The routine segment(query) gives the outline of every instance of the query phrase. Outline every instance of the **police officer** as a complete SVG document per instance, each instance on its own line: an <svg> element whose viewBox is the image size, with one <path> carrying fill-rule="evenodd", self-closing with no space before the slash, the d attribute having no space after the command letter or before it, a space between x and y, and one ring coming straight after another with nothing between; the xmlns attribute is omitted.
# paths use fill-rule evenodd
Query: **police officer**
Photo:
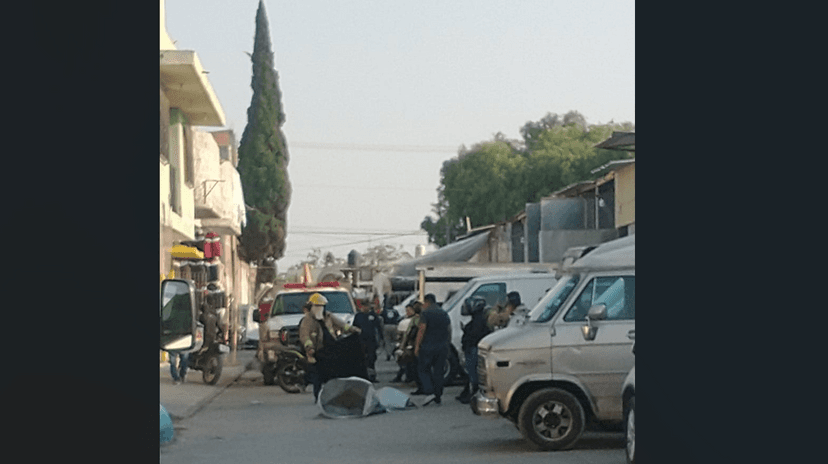
<svg viewBox="0 0 828 464"><path fill-rule="evenodd" d="M471 315L471 320L463 328L463 334L461 339L461 343L465 358L466 363L465 367L468 374L468 382L463 391L456 399L464 404L468 404L479 388L477 372L478 344L482 338L489 334L491 331L487 324L485 309L486 303L484 299L476 297L465 300L462 310L462 314L467 315Z"/></svg>
<svg viewBox="0 0 828 464"><path fill-rule="evenodd" d="M371 381L376 381L376 375L375 364L377 357L378 342L382 337L383 331L380 316L376 314L370 305L364 305L354 317L353 325L361 331L360 337L363 346L366 365L369 370L368 374Z"/></svg>
<svg viewBox="0 0 828 464"><path fill-rule="evenodd" d="M299 338L309 362L308 376L313 384L314 401L317 400L322 384L322 378L320 374L320 368L317 358L325 355L325 346L333 345L336 331L359 333L360 329L345 323L325 310L325 306L329 301L319 293L315 293L307 300L311 305L308 317L304 317L300 323L299 330ZM325 368L324 364L321 368Z"/></svg>
<svg viewBox="0 0 828 464"><path fill-rule="evenodd" d="M385 297L385 307L382 312L383 332L383 344L386 354L386 361L389 361L393 355L397 334L397 328L401 318L397 312L393 307L390 295Z"/></svg>

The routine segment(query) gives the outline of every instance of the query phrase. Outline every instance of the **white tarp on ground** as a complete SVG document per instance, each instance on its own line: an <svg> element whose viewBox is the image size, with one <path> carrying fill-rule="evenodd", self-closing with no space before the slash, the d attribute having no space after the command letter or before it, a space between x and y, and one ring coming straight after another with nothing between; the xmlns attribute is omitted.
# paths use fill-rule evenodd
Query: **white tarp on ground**
<svg viewBox="0 0 828 464"><path fill-rule="evenodd" d="M376 391L370 381L357 377L333 378L324 384L319 394L318 405L323 416L336 419L365 417L374 414L397 410L404 410L416 407L407 395L388 386Z"/></svg>

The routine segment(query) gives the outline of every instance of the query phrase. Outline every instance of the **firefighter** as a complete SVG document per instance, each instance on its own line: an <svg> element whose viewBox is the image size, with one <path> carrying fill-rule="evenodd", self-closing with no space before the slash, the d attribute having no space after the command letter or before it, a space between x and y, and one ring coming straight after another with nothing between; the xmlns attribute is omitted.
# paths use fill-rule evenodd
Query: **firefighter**
<svg viewBox="0 0 828 464"><path fill-rule="evenodd" d="M360 333L360 329L345 323L325 310L325 306L328 302L326 298L319 293L315 293L307 300L311 304L309 317L303 317L299 327L299 339L310 364L307 375L313 384L314 401L317 400L322 384L322 378L320 370L326 366L319 366L318 359L324 359L326 345L332 345L336 339L335 333L338 329L343 332Z"/></svg>

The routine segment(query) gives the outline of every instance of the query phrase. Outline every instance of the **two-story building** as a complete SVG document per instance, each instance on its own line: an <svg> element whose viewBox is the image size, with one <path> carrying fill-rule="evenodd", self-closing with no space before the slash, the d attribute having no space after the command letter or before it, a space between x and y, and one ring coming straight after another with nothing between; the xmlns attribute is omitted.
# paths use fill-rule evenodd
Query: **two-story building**
<svg viewBox="0 0 828 464"><path fill-rule="evenodd" d="M220 289L225 292L227 305L223 324L231 330L238 322L238 308L249 300L249 267L238 259L238 237L246 219L241 181L236 167L238 160L234 134L229 130L224 130L225 115L196 52L191 50L178 50L166 30L164 0L160 0L160 243L159 270L161 275L168 275L175 268L170 249L183 243L192 243L205 236L218 236L209 240L220 243L215 249L221 252L214 258L220 260L218 281ZM207 132L208 127L218 129Z"/></svg>

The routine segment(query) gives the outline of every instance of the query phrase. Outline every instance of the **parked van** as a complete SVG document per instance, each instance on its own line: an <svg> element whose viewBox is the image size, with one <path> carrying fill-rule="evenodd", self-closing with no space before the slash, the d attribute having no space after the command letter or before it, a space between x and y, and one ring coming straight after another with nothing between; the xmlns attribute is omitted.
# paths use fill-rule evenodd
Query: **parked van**
<svg viewBox="0 0 828 464"><path fill-rule="evenodd" d="M531 309L554 285L556 281L552 272L534 272L532 273L517 273L476 277L468 282L441 306L448 313L451 321L451 350L449 354L450 365L446 380L452 382L457 374L463 374L464 357L461 342L463 331L461 327L471 321L471 316L461 314L461 308L465 300L472 297L479 297L485 299L488 307L501 303L506 304L508 293L516 291L520 294L522 304Z"/></svg>
<svg viewBox="0 0 828 464"><path fill-rule="evenodd" d="M418 278L418 289L423 289L420 298L428 293L434 294L437 302L444 305L456 293L463 289L472 278L487 276L496 276L510 274L523 274L539 272L544 273L553 273L556 265L547 263L432 263L417 266Z"/></svg>
<svg viewBox="0 0 828 464"><path fill-rule="evenodd" d="M480 387L471 404L474 413L482 416L505 417L516 425L524 437L545 450L558 450L571 448L581 436L587 423L621 426L623 417L622 398L619 394L625 377L634 365L634 356L631 350L635 332L635 235L601 244L577 259L564 270L556 284L530 312L525 324L518 327L507 327L483 338L479 344L478 370Z"/></svg>

